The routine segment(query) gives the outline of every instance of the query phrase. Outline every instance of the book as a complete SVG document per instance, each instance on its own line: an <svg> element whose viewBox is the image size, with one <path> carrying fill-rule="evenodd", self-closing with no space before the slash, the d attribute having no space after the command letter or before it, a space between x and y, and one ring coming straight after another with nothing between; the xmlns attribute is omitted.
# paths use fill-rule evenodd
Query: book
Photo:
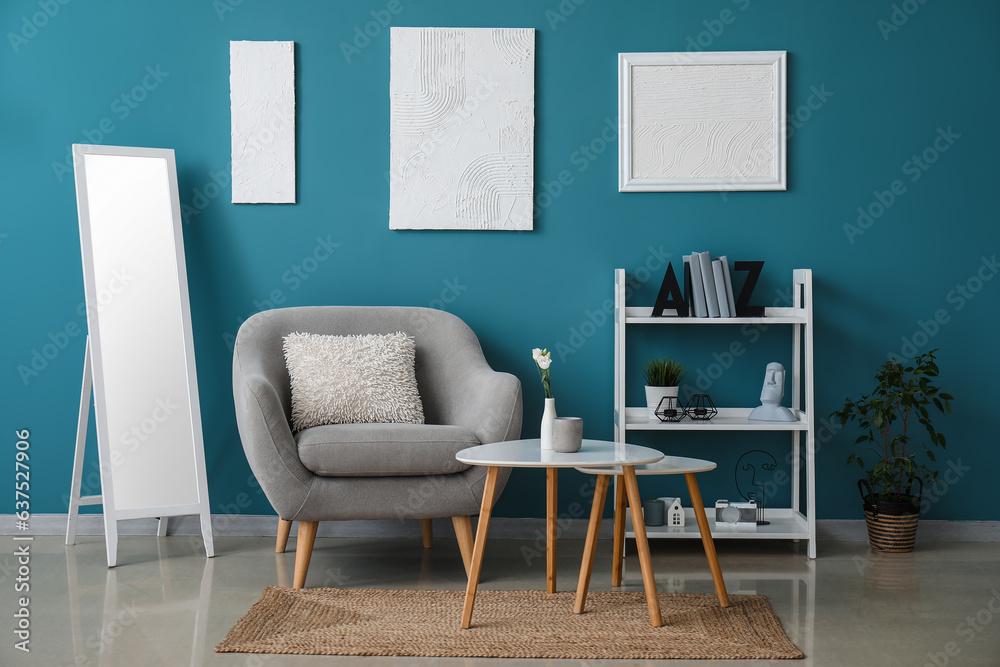
<svg viewBox="0 0 1000 667"><path fill-rule="evenodd" d="M727 318L732 317L732 313L727 296L723 264L720 258L712 261L713 273L720 313L720 317Z"/></svg>
<svg viewBox="0 0 1000 667"><path fill-rule="evenodd" d="M700 257L696 252L684 257L684 260L690 264L693 308L693 317L708 317L705 292L703 284L703 274L700 265Z"/></svg>
<svg viewBox="0 0 1000 667"><path fill-rule="evenodd" d="M699 257L699 263L702 275L703 289L706 301L708 313L708 317L720 317L720 313L718 297L716 289L710 253L706 252L696 253Z"/></svg>
<svg viewBox="0 0 1000 667"><path fill-rule="evenodd" d="M731 315L735 318L736 312L735 301L730 268L728 262L728 257L724 255L719 258L722 263L724 271L724 276L726 288L727 298Z"/></svg>

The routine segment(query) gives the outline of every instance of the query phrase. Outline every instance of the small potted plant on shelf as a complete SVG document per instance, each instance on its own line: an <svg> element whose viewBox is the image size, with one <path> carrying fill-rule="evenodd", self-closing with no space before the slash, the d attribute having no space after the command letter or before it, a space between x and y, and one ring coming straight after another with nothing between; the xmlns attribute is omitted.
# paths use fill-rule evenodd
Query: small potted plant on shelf
<svg viewBox="0 0 1000 667"><path fill-rule="evenodd" d="M854 443L858 450L848 456L847 463L856 462L867 475L859 482L871 548L879 551L906 552L913 550L924 482L937 483L937 471L929 468L926 462L935 463L934 447L946 448L945 436L934 428L931 408L942 413L950 413L953 397L937 385L939 371L935 358L936 349L916 357L910 366L890 360L877 369L873 391L855 400L847 398L842 409L830 415L840 419L841 426L855 421L863 433Z"/></svg>
<svg viewBox="0 0 1000 667"><path fill-rule="evenodd" d="M656 419L655 410L664 397L678 397L679 385L685 376L686 372L683 365L669 357L648 360L643 369L643 374L646 381L645 391L648 415L648 419Z"/></svg>

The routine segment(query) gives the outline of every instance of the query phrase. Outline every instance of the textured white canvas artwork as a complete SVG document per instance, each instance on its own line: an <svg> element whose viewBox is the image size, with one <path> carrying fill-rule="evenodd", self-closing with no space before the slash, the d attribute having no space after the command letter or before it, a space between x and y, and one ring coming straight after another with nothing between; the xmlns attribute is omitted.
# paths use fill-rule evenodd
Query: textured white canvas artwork
<svg viewBox="0 0 1000 667"><path fill-rule="evenodd" d="M231 41L230 45L231 67L232 203L296 203L295 140L294 41Z"/></svg>
<svg viewBox="0 0 1000 667"><path fill-rule="evenodd" d="M620 108L623 127L620 190L785 190L784 86L785 80L785 52L698 53L620 54Z"/></svg>
<svg viewBox="0 0 1000 667"><path fill-rule="evenodd" d="M534 29L391 28L390 45L390 222L390 229L532 230L533 222Z"/></svg>

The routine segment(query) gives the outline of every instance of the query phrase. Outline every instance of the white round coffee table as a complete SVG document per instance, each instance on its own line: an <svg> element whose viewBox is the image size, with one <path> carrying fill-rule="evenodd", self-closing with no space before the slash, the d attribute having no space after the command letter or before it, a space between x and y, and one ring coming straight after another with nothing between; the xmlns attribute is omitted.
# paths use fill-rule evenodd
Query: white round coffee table
<svg viewBox="0 0 1000 667"><path fill-rule="evenodd" d="M728 607L730 603L695 474L716 469L716 462L684 457L665 456L654 463L634 466L634 475L659 475L684 474L686 482L716 591L721 607ZM612 573L612 586L621 587L625 532L625 490L620 482L617 486L615 503L613 568ZM582 613L585 606L596 543L596 534L592 544L589 533L585 551L574 611ZM611 475L623 475L624 469L620 467L581 466L576 468L581 472L598 476L598 488L606 489ZM595 525L595 516L598 527L606 498L595 494L591 518L591 526ZM637 511L630 497L629 502L632 512L633 524L642 523L641 510ZM639 532L637 528L637 548Z"/></svg>
<svg viewBox="0 0 1000 667"><path fill-rule="evenodd" d="M635 466L657 462L663 457L662 452L650 448L608 441L584 440L578 453L561 453L550 450L541 450L539 438L486 444L465 449L456 454L456 460L467 464L488 467L462 618L461 627L469 629L494 499L498 473L501 468L525 467L546 468L547 560L547 589L550 594L556 592L556 530L557 468L577 468L600 469L617 466L615 474L622 475L628 488L628 499L633 514L636 537L652 625L659 628L662 622L642 515L635 473ZM601 494L602 502L606 492L608 475L600 475L598 479L597 492ZM592 515L587 541L588 545L597 538Z"/></svg>

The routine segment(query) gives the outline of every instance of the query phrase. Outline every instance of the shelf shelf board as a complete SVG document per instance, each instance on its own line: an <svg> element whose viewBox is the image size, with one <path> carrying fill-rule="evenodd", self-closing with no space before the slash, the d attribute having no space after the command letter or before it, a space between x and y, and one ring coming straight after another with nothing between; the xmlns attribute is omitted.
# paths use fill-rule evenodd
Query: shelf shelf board
<svg viewBox="0 0 1000 667"><path fill-rule="evenodd" d="M652 307L625 307L625 324L726 324L730 325L739 324L804 324L808 321L804 308L784 307L773 307L765 308L765 315L761 317L750 317L708 318L667 316L657 317L651 317Z"/></svg>
<svg viewBox="0 0 1000 667"><path fill-rule="evenodd" d="M753 527L717 526L714 521L715 513L714 506L706 509L713 539L809 539L809 527L806 517L800 512L787 508L765 509L765 519L771 522L770 525ZM685 527L646 526L647 537L651 539L662 538L680 538L701 539L693 509L685 508ZM634 538L632 527L630 510L626 510L626 537Z"/></svg>
<svg viewBox="0 0 1000 667"><path fill-rule="evenodd" d="M777 422L751 421L747 418L754 408L718 408L719 412L713 419L704 421L694 420L687 417L678 422L662 422L655 418L649 420L647 407L625 407L625 430L673 431L678 430L700 431L721 430L762 431L807 431L809 426L805 414L799 410L792 410L798 420L793 422Z"/></svg>

